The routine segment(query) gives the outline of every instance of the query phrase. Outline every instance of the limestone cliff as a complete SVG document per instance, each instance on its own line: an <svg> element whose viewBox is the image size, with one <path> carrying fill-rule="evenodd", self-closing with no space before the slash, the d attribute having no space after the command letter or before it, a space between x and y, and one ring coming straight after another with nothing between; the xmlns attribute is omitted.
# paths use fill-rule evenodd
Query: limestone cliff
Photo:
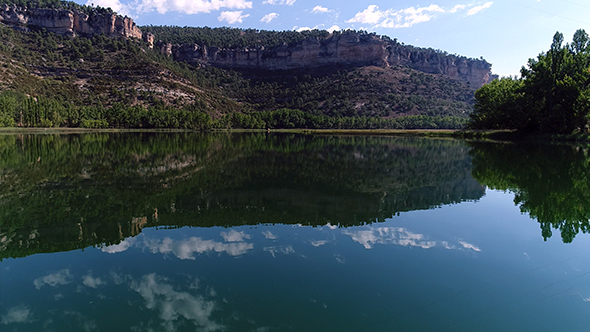
<svg viewBox="0 0 590 332"><path fill-rule="evenodd" d="M448 77L469 83L473 87L478 88L492 81L495 76L491 72L491 64L482 59L470 59L462 56L450 55L430 49L415 48L410 46L406 46L393 42L388 47L388 63L391 65L404 65L423 72L433 74L441 74Z"/></svg>
<svg viewBox="0 0 590 332"><path fill-rule="evenodd" d="M482 59L469 59L465 57L450 55L430 49L417 48L400 44L395 41L372 34L363 34L351 32L330 35L326 38L310 37L293 45L284 44L268 49L262 46L254 48L243 48L239 49L210 47L206 45L192 44L172 45L171 43L159 41L155 45L162 53L173 56L175 60L227 68L255 68L269 70L285 70L303 68L311 68L329 65L358 66L366 66L370 65L381 66L406 66L426 73L439 74L469 83L472 87L477 88L491 81L491 64Z"/></svg>
<svg viewBox="0 0 590 332"><path fill-rule="evenodd" d="M29 27L42 28L60 35L78 36L76 35L89 36L100 34L104 34L108 36L117 36L142 38L142 33L130 17L123 17L114 13L105 13L93 12L87 13L76 10L54 9L30 8L4 5L0 7L0 22L13 27L27 30Z"/></svg>
<svg viewBox="0 0 590 332"><path fill-rule="evenodd" d="M154 48L176 60L194 63L199 65L241 69L287 70L337 65L342 66L406 66L426 73L442 75L468 83L472 88L477 88L489 82L495 77L491 75L491 64L482 59L470 59L433 50L403 45L394 40L376 35L349 31L331 34L326 37L309 37L301 41L290 45L284 44L269 48L262 46L243 48L223 48L194 43L175 45L167 41L154 42L155 36L151 33L143 34L131 18L121 16L109 10L92 8L78 9L44 9L2 5L0 9L0 22L18 29L43 28L58 34L73 36L88 36L103 34L108 36L144 38L150 48Z"/></svg>

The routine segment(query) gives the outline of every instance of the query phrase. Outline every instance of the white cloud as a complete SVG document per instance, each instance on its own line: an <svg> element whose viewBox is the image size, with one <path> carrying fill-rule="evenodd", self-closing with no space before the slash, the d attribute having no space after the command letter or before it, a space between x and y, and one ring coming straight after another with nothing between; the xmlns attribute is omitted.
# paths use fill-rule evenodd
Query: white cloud
<svg viewBox="0 0 590 332"><path fill-rule="evenodd" d="M8 310L6 314L1 316L1 323L5 325L15 323L28 323L32 322L32 312L28 307L24 306L17 306Z"/></svg>
<svg viewBox="0 0 590 332"><path fill-rule="evenodd" d="M298 32L311 30L320 29L324 29L323 24L322 24L311 27L306 27L308 26L301 27L295 26L291 29ZM341 30L339 26L335 25L327 29L324 30L326 30L330 32L337 31ZM325 226L327 226L332 229L338 228L338 226L334 226L329 224ZM298 225L294 225L293 227L298 227L302 226L299 223Z"/></svg>
<svg viewBox="0 0 590 332"><path fill-rule="evenodd" d="M266 0L262 3L264 4L277 5L286 5L291 6L297 1L295 0Z"/></svg>
<svg viewBox="0 0 590 332"><path fill-rule="evenodd" d="M110 8L112 9L119 14L124 15L129 15L130 13L130 9L127 5L123 5L119 0L88 0L86 3L87 6L98 6L106 8Z"/></svg>
<svg viewBox="0 0 590 332"><path fill-rule="evenodd" d="M294 28L293 26L293 30L297 31L298 32L312 30L312 28L308 27L299 27L295 26Z"/></svg>
<svg viewBox="0 0 590 332"><path fill-rule="evenodd" d="M262 232L262 233L265 237L267 239L277 239L277 236L275 235L271 232L267 230L267 231Z"/></svg>
<svg viewBox="0 0 590 332"><path fill-rule="evenodd" d="M245 240L243 239L249 239L252 237L248 234L246 234L242 231L243 232L238 232L232 229L229 233L223 232L219 233L224 239L227 242L241 242Z"/></svg>
<svg viewBox="0 0 590 332"><path fill-rule="evenodd" d="M435 16L433 14L438 12L443 13L445 12L442 8L437 5L431 5L427 7L420 7L416 8L412 7L398 11L391 12L388 18L378 25L382 27L393 28L405 28L410 27L418 23L426 22Z"/></svg>
<svg viewBox="0 0 590 332"><path fill-rule="evenodd" d="M338 226L336 225L332 225L329 223L328 223L324 226L327 227L332 230L334 230L338 228Z"/></svg>
<svg viewBox="0 0 590 332"><path fill-rule="evenodd" d="M218 16L217 20L221 22L225 21L229 24L242 23L244 19L250 16L249 14L243 15L242 16L242 11L224 11Z"/></svg>
<svg viewBox="0 0 590 332"><path fill-rule="evenodd" d="M460 10L464 9L468 6L464 5L458 5L454 6L451 10L448 11L451 13L455 13Z"/></svg>
<svg viewBox="0 0 590 332"><path fill-rule="evenodd" d="M494 3L492 2L487 2L482 5L473 7L474 8L469 9L469 10L466 15L468 16L473 15L479 12L484 9L488 8Z"/></svg>
<svg viewBox="0 0 590 332"><path fill-rule="evenodd" d="M181 259L195 260L194 254L198 254L210 252L225 253L234 256L245 254L249 250L253 249L253 244L244 242L223 243L210 240L204 240L200 238L194 237L185 240L175 241L167 237L162 240L145 240L145 246L152 252L166 254L171 253Z"/></svg>
<svg viewBox="0 0 590 332"><path fill-rule="evenodd" d="M310 242L312 246L317 247L324 245L329 242L325 240L314 240Z"/></svg>
<svg viewBox="0 0 590 332"><path fill-rule="evenodd" d="M106 284L101 278L94 278L90 273L82 277L83 283L85 286L93 288L97 288L98 286Z"/></svg>
<svg viewBox="0 0 590 332"><path fill-rule="evenodd" d="M266 15L259 21L265 23L269 23L274 19L278 17L280 15L277 13L270 13Z"/></svg>
<svg viewBox="0 0 590 332"><path fill-rule="evenodd" d="M43 286L46 285L53 287L60 285L64 285L68 284L72 282L72 277L70 273L69 269L64 269L59 272L35 279L33 283L38 290Z"/></svg>
<svg viewBox="0 0 590 332"><path fill-rule="evenodd" d="M243 0L213 0L209 1L205 0L194 0L190 1L182 0L137 0L130 6L135 7L138 13L156 11L161 14L163 14L169 11L175 11L187 14L207 13L225 8L228 9L247 9L252 8L252 2ZM113 0L102 0L105 1L115 1Z"/></svg>
<svg viewBox="0 0 590 332"><path fill-rule="evenodd" d="M136 238L130 238L123 240L121 243L114 245L107 246L102 248L101 249L102 252L111 253L111 254L116 253L123 252L130 248L131 246L135 244L136 240Z"/></svg>
<svg viewBox="0 0 590 332"><path fill-rule="evenodd" d="M312 13L325 13L329 12L329 9L325 7L323 7L319 5L317 5L312 9Z"/></svg>
<svg viewBox="0 0 590 332"><path fill-rule="evenodd" d="M363 11L358 13L352 18L345 22L350 23L372 24L376 27L395 28L405 28L410 27L416 24L428 21L433 18L436 13L445 13L446 11L438 5L431 4L429 7L411 7L400 10L395 10L391 9L383 11L376 5L370 5Z"/></svg>
<svg viewBox="0 0 590 332"><path fill-rule="evenodd" d="M388 15L387 12L382 11L378 10L379 7L375 5L370 5L363 11L358 13L352 18L345 23L359 23L372 24L376 24Z"/></svg>
<svg viewBox="0 0 590 332"><path fill-rule="evenodd" d="M165 279L157 276L156 274L144 275L139 281L131 281L130 288L140 294L144 300L146 308L157 312L162 322L163 331L175 331L179 328L178 324L182 324L182 318L191 321L195 327L197 331L215 331L222 330L225 328L211 319L211 315L216 309L216 304L214 301L205 299L203 296L175 290L172 284L166 283Z"/></svg>
<svg viewBox="0 0 590 332"><path fill-rule="evenodd" d="M331 33L335 31L339 31L341 30L339 26L335 25L333 25L333 26L327 29L326 30Z"/></svg>

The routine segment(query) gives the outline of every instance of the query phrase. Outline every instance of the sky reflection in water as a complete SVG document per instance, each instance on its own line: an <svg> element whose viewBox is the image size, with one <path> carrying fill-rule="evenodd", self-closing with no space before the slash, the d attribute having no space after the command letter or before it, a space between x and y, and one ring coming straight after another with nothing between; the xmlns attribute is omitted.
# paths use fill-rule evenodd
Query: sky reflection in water
<svg viewBox="0 0 590 332"><path fill-rule="evenodd" d="M114 245L41 257L35 256L2 262L3 285L10 283L19 290L18 294L3 287L1 323L9 330L68 330L101 331L115 328L136 331L175 331L310 330L375 331L393 329L424 331L520 331L523 327L545 330L566 326L570 330L583 330L590 310L590 258L583 254L590 249L590 242L583 236L567 246L556 239L540 241L537 225L515 207L508 193L489 191L480 201L444 207L434 210L407 212L379 224L345 228L332 226L268 225L218 228L145 229L141 234Z"/></svg>
<svg viewBox="0 0 590 332"><path fill-rule="evenodd" d="M55 167L30 163L27 157L3 168L5 182L18 189L20 196L1 186L4 210L1 216L0 327L4 331L473 331L584 331L590 327L590 238L584 232L584 195L585 158L574 150L558 160L577 172L561 172L562 165L529 166L539 173L529 178L494 156L523 155L521 150L495 146L471 150L478 179L501 190L484 189L471 176L470 150L461 142L379 138L321 139L254 136L205 136L202 150L193 151L193 145L158 156L158 144L168 144L178 136L156 137L146 153L138 154L146 142L145 137L134 143L133 136L123 141L132 148L112 154L121 160L119 166L105 172L105 165L91 161L94 155L65 155ZM542 188L549 202L563 202L555 197L577 197L574 206L582 207L563 224L553 217L570 208L551 209L534 188ZM561 188L540 182L549 174L569 174ZM68 151L87 151L89 144L110 142L111 136L95 139L83 138L80 150L66 144ZM62 167L80 171L84 179L60 177ZM146 170L148 162L163 173L133 175L136 169ZM180 169L163 167L172 160L190 160ZM567 236L546 236L559 227ZM236 149L238 138L253 141ZM53 210L42 214L48 203ZM531 219L528 210L542 220Z"/></svg>

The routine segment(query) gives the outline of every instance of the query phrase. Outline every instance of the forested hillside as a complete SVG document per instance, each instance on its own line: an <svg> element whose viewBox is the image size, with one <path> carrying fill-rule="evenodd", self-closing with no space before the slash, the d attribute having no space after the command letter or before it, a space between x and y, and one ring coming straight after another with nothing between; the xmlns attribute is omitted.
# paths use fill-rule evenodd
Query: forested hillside
<svg viewBox="0 0 590 332"><path fill-rule="evenodd" d="M177 61L140 39L100 35L71 37L59 35L34 26L10 26L0 23L0 109L0 126L46 127L141 128L185 128L198 129L223 128L459 128L464 125L473 107L473 88L463 82L438 75L425 73L403 66L380 67L376 66L326 66L321 68L289 70L224 69ZM177 42L198 36L212 45L240 47L257 43L266 47L297 42L310 36L324 37L329 32L316 30L304 32L287 31L281 32L236 29L178 28L148 26L141 28L144 33ZM103 13L109 13L110 9L94 8L56 1L0 0L0 6L38 6ZM182 32L173 37L171 31Z"/></svg>

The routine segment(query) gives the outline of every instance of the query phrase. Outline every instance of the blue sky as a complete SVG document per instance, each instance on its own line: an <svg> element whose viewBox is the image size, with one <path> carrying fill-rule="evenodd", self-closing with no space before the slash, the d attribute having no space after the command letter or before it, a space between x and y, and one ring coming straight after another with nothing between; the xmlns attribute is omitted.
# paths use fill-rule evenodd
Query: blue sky
<svg viewBox="0 0 590 332"><path fill-rule="evenodd" d="M482 56L493 65L492 71L503 76L519 74L520 68L527 60L548 49L551 43L553 34L557 31L563 32L567 42L571 41L574 32L581 27L590 33L590 4L585 0L445 0L438 1L408 0L387 1L377 0L346 1L322 0L94 0L84 1L76 0L79 4L98 5L112 8L117 12L132 17L138 25L166 25L252 28L270 30L294 30L315 28L328 30L361 29L389 36L407 44L444 50L448 52L478 58Z"/></svg>

